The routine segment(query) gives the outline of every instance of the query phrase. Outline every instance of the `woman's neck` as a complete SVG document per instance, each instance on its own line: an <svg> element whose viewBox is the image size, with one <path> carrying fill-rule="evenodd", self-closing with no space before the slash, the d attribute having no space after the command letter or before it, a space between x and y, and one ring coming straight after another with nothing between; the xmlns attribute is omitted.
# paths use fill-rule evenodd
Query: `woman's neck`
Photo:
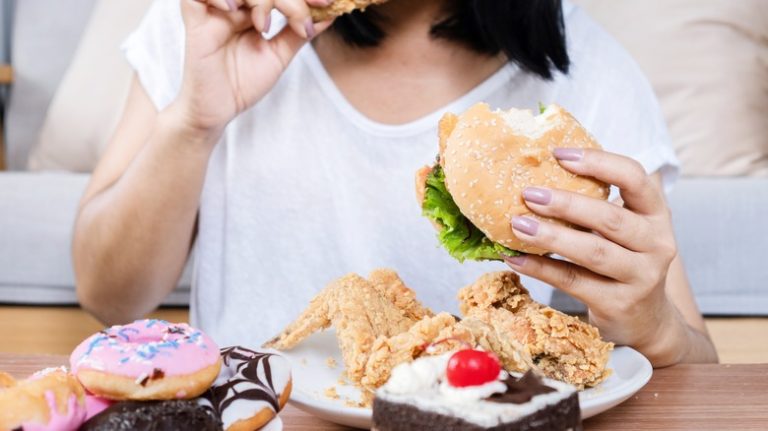
<svg viewBox="0 0 768 431"><path fill-rule="evenodd" d="M372 120L388 124L400 124L409 122L435 111L460 97L486 79L506 63L503 58L479 54L460 44L450 41L431 37L430 30L444 12L445 0L392 0L375 8L382 19L377 23L386 35L378 46L367 48L354 47L346 43L335 33L327 32L318 37L313 43L322 63L338 88L355 108Z"/></svg>

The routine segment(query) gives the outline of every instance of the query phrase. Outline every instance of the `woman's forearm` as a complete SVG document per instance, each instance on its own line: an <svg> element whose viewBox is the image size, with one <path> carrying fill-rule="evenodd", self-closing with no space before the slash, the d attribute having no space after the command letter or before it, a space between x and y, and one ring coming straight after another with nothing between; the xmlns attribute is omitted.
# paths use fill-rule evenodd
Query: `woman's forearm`
<svg viewBox="0 0 768 431"><path fill-rule="evenodd" d="M678 363L686 363L717 362L718 358L716 350L708 334L704 320L694 298L693 293L682 260L678 254L671 264L667 275L665 290L668 301L666 324L670 329L668 333L667 349L671 352L664 362L666 366Z"/></svg>
<svg viewBox="0 0 768 431"><path fill-rule="evenodd" d="M709 336L690 325L673 303L669 302L666 309L662 313L663 317L658 323L657 329L650 338L640 345L634 346L650 360L654 367L662 367L674 365L680 363L713 363L718 361L717 352Z"/></svg>
<svg viewBox="0 0 768 431"><path fill-rule="evenodd" d="M110 323L129 320L152 310L175 286L187 258L192 240L201 191L210 154L219 135L183 127L177 111L170 107L158 115L149 138L122 175L112 184L84 200L76 223L73 244L73 254L78 286L78 295L82 304L100 319Z"/></svg>
<svg viewBox="0 0 768 431"><path fill-rule="evenodd" d="M717 363L719 360L717 352L713 343L708 335L702 333L696 329L688 326L688 349L680 359L680 363Z"/></svg>

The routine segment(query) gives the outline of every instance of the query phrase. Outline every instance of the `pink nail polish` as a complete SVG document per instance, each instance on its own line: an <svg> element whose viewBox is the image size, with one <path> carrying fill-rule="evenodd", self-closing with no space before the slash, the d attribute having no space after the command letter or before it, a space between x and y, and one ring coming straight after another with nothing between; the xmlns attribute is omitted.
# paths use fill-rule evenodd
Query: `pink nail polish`
<svg viewBox="0 0 768 431"><path fill-rule="evenodd" d="M538 230L539 226L539 222L532 218L528 217L513 217L512 222L512 228L529 236L533 236L537 235Z"/></svg>
<svg viewBox="0 0 768 431"><path fill-rule="evenodd" d="M542 205L546 205L550 204L552 198L552 194L550 190L536 187L528 187L524 189L522 194L525 201L536 204Z"/></svg>
<svg viewBox="0 0 768 431"><path fill-rule="evenodd" d="M315 37L316 33L314 28L314 24L311 17L310 18L309 16L305 22L304 28L305 26L306 35L308 40L312 40Z"/></svg>
<svg viewBox="0 0 768 431"><path fill-rule="evenodd" d="M268 33L270 29L271 25L271 14L272 13L268 12L265 19L264 24L263 33Z"/></svg>
<svg viewBox="0 0 768 431"><path fill-rule="evenodd" d="M578 161L582 160L584 153L583 149L577 148L556 148L553 152L554 157L559 160L566 161Z"/></svg>
<svg viewBox="0 0 768 431"><path fill-rule="evenodd" d="M503 256L504 261L514 267L520 267L524 265L527 259L527 255L519 255L517 256Z"/></svg>
<svg viewBox="0 0 768 431"><path fill-rule="evenodd" d="M226 0L228 6L231 11L233 12L238 10L238 7L235 1L236 0Z"/></svg>

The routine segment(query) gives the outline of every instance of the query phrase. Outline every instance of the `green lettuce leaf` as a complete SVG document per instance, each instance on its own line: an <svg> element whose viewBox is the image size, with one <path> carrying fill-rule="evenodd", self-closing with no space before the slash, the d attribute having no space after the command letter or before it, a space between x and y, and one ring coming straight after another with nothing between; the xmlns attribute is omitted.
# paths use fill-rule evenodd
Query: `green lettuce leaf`
<svg viewBox="0 0 768 431"><path fill-rule="evenodd" d="M466 260L503 260L501 255L516 256L520 253L492 241L468 219L462 214L446 187L444 173L440 165L436 164L427 178L425 196L422 207L424 215L442 227L438 235L440 243L444 246L451 256L462 262Z"/></svg>

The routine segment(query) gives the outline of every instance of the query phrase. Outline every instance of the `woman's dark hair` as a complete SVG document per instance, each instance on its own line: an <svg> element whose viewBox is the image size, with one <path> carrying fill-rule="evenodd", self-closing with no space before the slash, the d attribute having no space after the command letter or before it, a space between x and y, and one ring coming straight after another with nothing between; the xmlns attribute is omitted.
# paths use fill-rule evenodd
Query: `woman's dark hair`
<svg viewBox="0 0 768 431"><path fill-rule="evenodd" d="M433 37L459 42L480 53L491 55L502 53L511 61L524 70L535 74L545 79L551 79L555 69L567 74L570 62L566 47L566 40L561 0L449 0L444 18L434 24L430 32ZM378 25L384 18L375 12L375 8L370 8L365 12L356 12L336 18L332 28L348 44L361 48L376 46L386 35Z"/></svg>

